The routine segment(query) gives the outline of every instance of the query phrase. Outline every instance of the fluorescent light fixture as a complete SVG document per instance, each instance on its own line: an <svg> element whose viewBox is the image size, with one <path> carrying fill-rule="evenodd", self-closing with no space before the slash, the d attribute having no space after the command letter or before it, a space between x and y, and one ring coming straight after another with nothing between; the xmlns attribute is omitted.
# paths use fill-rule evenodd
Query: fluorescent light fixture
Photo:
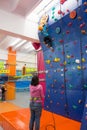
<svg viewBox="0 0 87 130"><path fill-rule="evenodd" d="M17 44L13 49L14 51L16 49L26 42L28 40L23 40L23 41Z"/></svg>
<svg viewBox="0 0 87 130"><path fill-rule="evenodd" d="M32 44L32 42L28 42L27 45L24 46L24 49L30 48L34 48Z"/></svg>
<svg viewBox="0 0 87 130"><path fill-rule="evenodd" d="M12 41L11 46L13 46L18 43L18 42L22 39L18 38L13 42Z"/></svg>

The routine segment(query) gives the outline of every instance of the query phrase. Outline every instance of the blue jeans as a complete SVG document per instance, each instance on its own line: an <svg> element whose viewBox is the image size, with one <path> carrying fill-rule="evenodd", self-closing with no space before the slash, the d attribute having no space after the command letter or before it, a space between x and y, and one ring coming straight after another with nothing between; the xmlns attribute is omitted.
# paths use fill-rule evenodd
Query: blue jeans
<svg viewBox="0 0 87 130"><path fill-rule="evenodd" d="M39 130L40 126L40 119L42 111L42 104L41 103L31 102L30 105L30 109L31 115L29 127L30 129L28 130L33 130L34 126L35 123L35 130Z"/></svg>

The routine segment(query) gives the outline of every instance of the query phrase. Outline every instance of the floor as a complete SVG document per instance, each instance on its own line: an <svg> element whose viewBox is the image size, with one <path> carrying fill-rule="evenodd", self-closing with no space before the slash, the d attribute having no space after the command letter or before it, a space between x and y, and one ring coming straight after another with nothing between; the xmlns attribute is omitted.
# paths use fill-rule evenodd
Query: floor
<svg viewBox="0 0 87 130"><path fill-rule="evenodd" d="M30 97L29 92L16 92L16 99L7 101L5 101L12 104L9 104L8 106L8 110L6 111L10 111L10 109L9 109L10 107L12 109L15 109L15 111L17 107L20 108L20 107L24 108L28 108L29 106L29 99ZM12 108L12 105L13 104L15 104L16 107L14 107ZM0 127L0 130L2 130L4 129ZM2 107L0 105L1 110L2 109L4 108L2 108L3 106ZM5 103L4 103L4 107L5 107ZM3 111L4 113L4 110Z"/></svg>
<svg viewBox="0 0 87 130"><path fill-rule="evenodd" d="M28 91L26 92L16 92L16 99L15 100L7 101L14 104L23 108L28 108L29 106L29 102L30 96Z"/></svg>
<svg viewBox="0 0 87 130"><path fill-rule="evenodd" d="M15 124L16 127L21 127L19 120L20 122L21 120L22 128L21 130L25 130L25 129L28 130L29 116L30 118L29 114L30 116L29 107L29 101L30 95L29 97L29 92L17 92L16 95L16 99L14 100L8 101L1 104L0 102L0 111L2 114L5 118L6 119L7 117L7 120L14 124ZM52 112L48 112L44 110L43 110L41 119L41 123L40 130L45 130L47 129L52 130L56 129L54 130L80 130L80 125L81 125L80 123L66 118L55 114L50 113ZM8 111L8 113L2 113L3 112L5 111ZM14 111L11 111L11 109L13 110L17 110L13 112ZM1 128L0 126L0 130L4 130ZM19 125L17 124L19 121ZM16 118L16 123L15 121ZM7 128L5 129L7 130ZM10 130L12 130L11 128ZM12 115L14 116L11 116ZM14 118L11 118L12 117ZM24 129L23 128L24 126ZM55 127L57 128L54 128Z"/></svg>

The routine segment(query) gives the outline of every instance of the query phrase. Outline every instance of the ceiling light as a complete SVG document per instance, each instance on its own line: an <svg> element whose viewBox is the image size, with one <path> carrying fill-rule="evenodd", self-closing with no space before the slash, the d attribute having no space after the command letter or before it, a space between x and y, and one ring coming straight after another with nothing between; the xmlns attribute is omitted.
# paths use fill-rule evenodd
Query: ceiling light
<svg viewBox="0 0 87 130"><path fill-rule="evenodd" d="M23 41L19 43L15 46L14 46L13 50L14 50L19 47L27 41L28 40L23 40Z"/></svg>
<svg viewBox="0 0 87 130"><path fill-rule="evenodd" d="M13 42L12 41L11 46L13 46L18 43L18 42L22 39L18 38Z"/></svg>

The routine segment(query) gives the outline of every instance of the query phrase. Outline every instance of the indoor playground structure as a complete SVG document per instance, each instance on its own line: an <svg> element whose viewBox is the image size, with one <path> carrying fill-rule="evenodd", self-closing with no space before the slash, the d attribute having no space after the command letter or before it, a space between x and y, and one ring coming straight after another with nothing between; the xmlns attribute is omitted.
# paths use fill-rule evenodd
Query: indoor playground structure
<svg viewBox="0 0 87 130"><path fill-rule="evenodd" d="M42 50L38 51L37 52L37 65L39 77L41 80L40 81L43 86L45 94L44 104L44 108L42 112L40 128L40 130L87 130L87 0L60 0L59 2L55 3L56 4L43 15L41 17L39 21L38 28L38 34ZM2 104L1 109L0 120L0 124L4 129L5 130L28 130L29 121L30 113L29 108L24 109L7 103L7 104ZM5 105L7 105L10 109L5 108ZM4 106L5 109L3 109Z"/></svg>

